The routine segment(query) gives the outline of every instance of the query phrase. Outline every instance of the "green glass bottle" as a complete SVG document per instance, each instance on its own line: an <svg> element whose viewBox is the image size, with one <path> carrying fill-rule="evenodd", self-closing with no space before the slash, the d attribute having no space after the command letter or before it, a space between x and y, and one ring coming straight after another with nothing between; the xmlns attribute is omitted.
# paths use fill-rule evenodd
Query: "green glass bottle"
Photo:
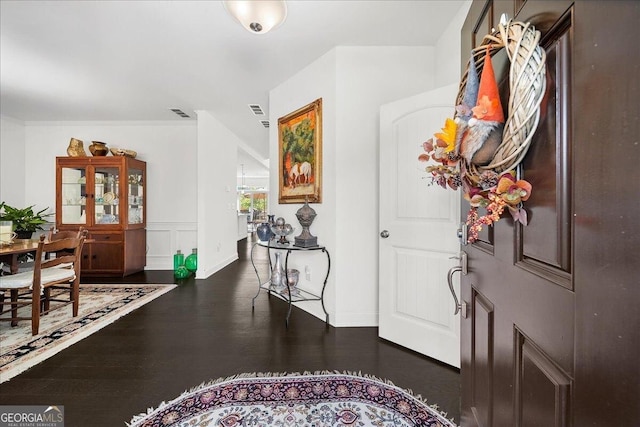
<svg viewBox="0 0 640 427"><path fill-rule="evenodd" d="M186 257L185 262L185 266L189 272L195 273L197 269L197 248L193 248L191 254Z"/></svg>
<svg viewBox="0 0 640 427"><path fill-rule="evenodd" d="M181 250L177 250L176 254L174 254L173 262L174 272L175 277L178 277L178 271L180 267L184 267L184 260L185 262L184 254L182 254Z"/></svg>

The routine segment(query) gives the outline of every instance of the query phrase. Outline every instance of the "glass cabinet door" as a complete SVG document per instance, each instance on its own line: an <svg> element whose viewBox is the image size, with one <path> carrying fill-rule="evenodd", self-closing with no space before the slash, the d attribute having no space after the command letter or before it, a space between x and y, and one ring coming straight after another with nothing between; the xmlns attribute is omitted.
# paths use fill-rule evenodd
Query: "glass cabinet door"
<svg viewBox="0 0 640 427"><path fill-rule="evenodd" d="M119 196L119 169L116 167L101 167L99 166L95 168L94 177L94 197L95 201L94 218L94 224L120 224L119 205L120 201Z"/></svg>
<svg viewBox="0 0 640 427"><path fill-rule="evenodd" d="M62 176L61 189L62 207L61 222L64 224L87 224L87 170L83 167L63 167L61 171Z"/></svg>
<svg viewBox="0 0 640 427"><path fill-rule="evenodd" d="M131 168L128 172L128 224L140 224L144 222L144 200L143 202L144 192L143 171L138 169Z"/></svg>

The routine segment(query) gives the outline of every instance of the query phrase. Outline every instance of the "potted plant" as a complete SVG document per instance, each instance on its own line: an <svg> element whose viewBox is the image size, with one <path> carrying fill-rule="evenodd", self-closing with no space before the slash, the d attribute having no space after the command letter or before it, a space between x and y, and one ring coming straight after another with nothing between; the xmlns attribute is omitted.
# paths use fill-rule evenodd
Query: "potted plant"
<svg viewBox="0 0 640 427"><path fill-rule="evenodd" d="M45 218L50 217L54 213L43 213L50 208L45 208L37 212L33 210L34 205L21 209L10 206L4 202L0 202L0 220L13 222L13 229L17 234L17 238L22 239L30 239L34 231L43 230L42 225L48 222Z"/></svg>

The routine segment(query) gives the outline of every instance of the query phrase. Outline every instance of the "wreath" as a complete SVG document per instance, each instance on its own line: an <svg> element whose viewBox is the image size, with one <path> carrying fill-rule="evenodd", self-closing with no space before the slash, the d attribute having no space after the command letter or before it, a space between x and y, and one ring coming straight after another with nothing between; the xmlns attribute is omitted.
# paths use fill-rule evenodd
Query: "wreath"
<svg viewBox="0 0 640 427"><path fill-rule="evenodd" d="M484 225L491 225L498 220L507 208L515 220L527 226L527 215L522 203L529 198L533 187L526 181L518 178L520 165L528 150L540 118L540 105L546 89L545 64L545 51L539 46L540 32L528 23L508 21L500 24L497 31L484 37L481 45L473 50L465 72L461 80L453 119L447 118L441 132L435 133L434 137L423 143L424 153L419 156L419 160L430 163L425 170L431 174L431 183L455 190L461 187L471 207L467 217L469 243L473 243ZM494 54L504 48L510 61L508 115L505 120L491 59ZM480 216L478 208L484 208L487 214Z"/></svg>

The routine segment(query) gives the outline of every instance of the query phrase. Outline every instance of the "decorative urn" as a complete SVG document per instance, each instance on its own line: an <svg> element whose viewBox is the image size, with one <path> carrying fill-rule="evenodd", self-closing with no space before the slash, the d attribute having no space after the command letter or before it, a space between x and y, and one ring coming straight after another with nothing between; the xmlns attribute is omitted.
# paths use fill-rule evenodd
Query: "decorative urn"
<svg viewBox="0 0 640 427"><path fill-rule="evenodd" d="M295 237L294 246L306 248L318 246L316 236L311 235L309 228L313 222L316 216L315 210L308 205L308 198L305 198L305 204L296 213L297 218L302 227L302 231L300 235Z"/></svg>

